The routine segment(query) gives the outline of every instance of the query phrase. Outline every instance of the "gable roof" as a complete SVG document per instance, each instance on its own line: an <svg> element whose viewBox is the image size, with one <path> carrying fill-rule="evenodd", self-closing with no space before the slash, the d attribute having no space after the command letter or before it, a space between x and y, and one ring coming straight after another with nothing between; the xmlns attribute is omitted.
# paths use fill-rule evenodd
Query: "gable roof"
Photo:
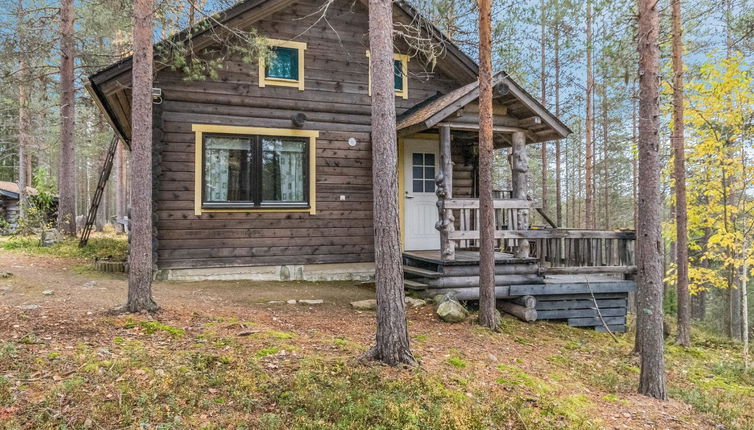
<svg viewBox="0 0 754 430"><path fill-rule="evenodd" d="M432 112L431 110L456 104L460 100L472 101L478 97L478 64L451 41L446 35L424 17L412 6L403 0L397 0L392 3L396 19L420 24L422 31L428 32L429 36L443 45L447 54L443 58L443 63L452 69L451 74L460 82L468 83L436 100L426 100L408 111L404 115L411 113L413 118ZM236 27L243 27L283 9L296 2L305 0L244 0L206 19L196 26L204 30L191 34L188 27L165 40L156 43L155 48L169 42L178 42L192 39L196 49L200 49L205 44L211 43L211 37L204 37L221 26ZM133 58L129 56L91 75L86 86L113 129L125 143L129 144L130 131L128 127L131 118L118 117L111 106L111 99L105 87L115 81L115 87L120 91L114 102L120 105L122 111L129 102L122 84L117 83L117 78L122 77L131 71ZM533 112L541 112L543 118L556 132L554 138L564 137L571 132L567 127L509 77L503 73L503 79L521 105ZM399 118L399 124L410 118ZM360 0L364 5L368 6L368 0ZM434 114L441 113L441 110L434 110Z"/></svg>
<svg viewBox="0 0 754 430"><path fill-rule="evenodd" d="M534 143L563 138L572 132L569 128L524 90L504 72L499 72L493 78L493 88L507 88L505 94L498 91L497 95L501 103L509 105L517 104L517 111L510 113L520 119L529 118L539 118L540 120L521 128L526 129L529 142ZM398 116L397 121L397 130L399 135L405 135L429 129L448 118L479 97L479 82L476 80L439 97L435 97L422 102L415 107Z"/></svg>

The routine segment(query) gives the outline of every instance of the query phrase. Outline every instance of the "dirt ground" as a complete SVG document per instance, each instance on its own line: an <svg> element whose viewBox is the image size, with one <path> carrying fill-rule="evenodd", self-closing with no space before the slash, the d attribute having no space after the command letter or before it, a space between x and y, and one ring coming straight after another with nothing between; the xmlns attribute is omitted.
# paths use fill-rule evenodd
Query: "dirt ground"
<svg viewBox="0 0 754 430"><path fill-rule="evenodd" d="M600 428L673 429L715 428L708 418L694 412L690 406L678 401L659 402L635 394L630 386L621 391L617 401L609 397L610 393L577 381L557 381L547 376L553 374L553 363L546 358L561 352L556 343L524 341L550 326L560 337L570 329L548 323L525 324L509 320L514 333L493 334L483 333L473 323L447 324L437 321L431 306L409 310L409 330L413 340L412 347L425 371L441 374L459 372L473 379L474 383L492 388L499 374L496 365L514 363L528 373L547 380L565 393L582 395L591 402L590 413L600 419ZM373 289L353 282L321 283L286 282L209 281L205 282L158 282L154 284L154 297L162 309L154 318L187 331L198 330L196 321L220 317L255 321L261 328L295 333L301 349L338 354L324 339L345 338L357 344L362 352L371 344L375 329L375 313L354 311L348 302L374 297ZM126 276L103 274L81 269L82 261L0 251L0 272L11 272L12 276L0 280L0 341L16 341L32 333L47 346L85 342L94 345L111 341L113 334L108 311L124 303L127 291ZM471 364L463 369L449 369L447 362L453 351L461 351ZM292 299L324 299L324 305L269 304L268 301L283 301ZM229 326L230 335L242 328Z"/></svg>

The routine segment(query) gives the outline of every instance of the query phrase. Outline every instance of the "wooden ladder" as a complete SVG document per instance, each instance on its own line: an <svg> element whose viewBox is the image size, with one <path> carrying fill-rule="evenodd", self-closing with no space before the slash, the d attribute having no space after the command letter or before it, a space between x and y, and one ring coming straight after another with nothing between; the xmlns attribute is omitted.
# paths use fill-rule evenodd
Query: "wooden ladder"
<svg viewBox="0 0 754 430"><path fill-rule="evenodd" d="M92 201L87 214L86 223L82 231L80 241L78 246L82 247L86 245L90 236L95 220L97 212L103 196L107 182L110 176L119 139L115 133L111 140L100 175L96 189L92 198Z"/></svg>

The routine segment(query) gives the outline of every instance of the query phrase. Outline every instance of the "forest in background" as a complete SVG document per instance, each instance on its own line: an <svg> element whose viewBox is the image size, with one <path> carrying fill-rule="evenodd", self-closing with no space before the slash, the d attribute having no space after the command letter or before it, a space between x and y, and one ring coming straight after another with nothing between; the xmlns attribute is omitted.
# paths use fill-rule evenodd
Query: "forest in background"
<svg viewBox="0 0 754 430"><path fill-rule="evenodd" d="M507 72L575 131L565 140L529 147L531 197L541 199L546 211L564 227L631 228L635 225L637 105L635 5L629 1L533 1L526 2L498 1L493 3L493 69ZM688 208L692 316L718 331L740 339L742 307L739 287L754 252L746 241L754 224L750 161L754 147L754 84L752 80L752 53L754 49L754 13L750 0L694 0L684 2L683 26L686 91L686 173L689 191ZM0 5L0 81L0 180L18 181L20 136L26 136L26 182L42 189L55 190L60 153L59 2L40 0L16 0ZM75 3L76 214L86 214L112 132L83 86L88 75L130 54L131 46L130 0L83 0ZM666 311L675 313L673 239L675 235L671 137L672 86L669 2L661 2L662 112L660 135L663 158L664 231L667 268ZM467 53L477 58L476 3L466 0L414 1L415 5ZM160 39L234 2L168 0L158 2L155 39ZM115 213L115 181L111 181L103 202L98 224L110 223ZM508 188L506 153L498 151L497 188ZM28 111L27 125L23 127L19 112ZM591 32L585 31L588 14ZM591 56L591 68L587 68L587 55Z"/></svg>

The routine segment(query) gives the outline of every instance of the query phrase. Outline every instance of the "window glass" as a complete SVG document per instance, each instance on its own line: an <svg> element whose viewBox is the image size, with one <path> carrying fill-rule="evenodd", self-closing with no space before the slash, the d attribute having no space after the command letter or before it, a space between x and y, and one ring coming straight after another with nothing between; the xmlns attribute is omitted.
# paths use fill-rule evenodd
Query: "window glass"
<svg viewBox="0 0 754 430"><path fill-rule="evenodd" d="M402 64L403 64L401 60L394 60L394 86L395 90L399 91L403 91L403 68Z"/></svg>
<svg viewBox="0 0 754 430"><path fill-rule="evenodd" d="M431 153L412 153L412 169L413 181L412 186L413 192L435 192L435 155Z"/></svg>
<svg viewBox="0 0 754 430"><path fill-rule="evenodd" d="M298 67L298 50L294 48L276 47L272 47L271 50L270 57L266 62L265 74L267 78L272 78L296 80L299 78Z"/></svg>
<svg viewBox="0 0 754 430"><path fill-rule="evenodd" d="M205 180L205 188L204 193L205 201L216 202L241 201L251 201L250 178L250 167L252 160L251 142L248 138L220 137L208 137L205 142Z"/></svg>
<svg viewBox="0 0 754 430"><path fill-rule="evenodd" d="M307 186L309 165L308 160L309 142L308 138L248 135L244 136L216 135L205 135L204 141L203 174L203 201L209 205L223 203L239 203L244 207L261 205L274 207L276 203L287 206L307 206L309 198Z"/></svg>
<svg viewBox="0 0 754 430"><path fill-rule="evenodd" d="M305 180L306 142L301 139L278 137L272 137L262 136L262 201L267 202L305 202Z"/></svg>

